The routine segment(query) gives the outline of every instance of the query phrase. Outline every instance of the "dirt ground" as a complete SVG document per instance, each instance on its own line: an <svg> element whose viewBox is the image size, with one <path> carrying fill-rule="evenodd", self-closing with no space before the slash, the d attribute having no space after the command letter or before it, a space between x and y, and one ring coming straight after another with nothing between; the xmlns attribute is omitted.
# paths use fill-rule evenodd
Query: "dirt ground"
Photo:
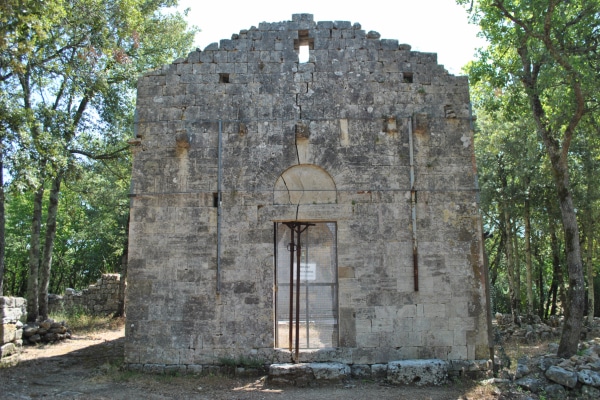
<svg viewBox="0 0 600 400"><path fill-rule="evenodd" d="M391 386L381 382L353 380L327 386L303 388L293 387L271 387L261 378L250 378L242 379L217 376L160 376L124 371L120 367L123 357L124 329L120 328L116 330L107 330L80 336L75 334L72 338L61 343L23 348L17 365L0 369L0 399L33 399L44 398L73 399L157 399L294 399L376 399L380 400L397 399L536 399L535 395L469 381L459 381L440 387L405 387Z"/></svg>

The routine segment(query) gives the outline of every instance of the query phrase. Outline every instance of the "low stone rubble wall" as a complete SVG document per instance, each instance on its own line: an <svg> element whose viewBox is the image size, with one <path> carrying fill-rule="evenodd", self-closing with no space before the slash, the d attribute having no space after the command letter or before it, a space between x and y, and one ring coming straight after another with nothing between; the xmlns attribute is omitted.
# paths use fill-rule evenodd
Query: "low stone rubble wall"
<svg viewBox="0 0 600 400"><path fill-rule="evenodd" d="M33 345L39 343L50 343L71 338L71 332L65 322L56 322L50 318L44 321L28 324L23 327L23 343L26 344Z"/></svg>
<svg viewBox="0 0 600 400"><path fill-rule="evenodd" d="M497 384L513 384L523 390L553 398L600 398L600 337L596 339L580 343L578 354L566 359L561 358L556 355L558 347L557 343L550 343L546 354L535 357L529 357L525 356L520 358L514 371L510 370L501 371L498 378L493 378L487 382Z"/></svg>
<svg viewBox="0 0 600 400"><path fill-rule="evenodd" d="M64 296L54 295L49 296L49 306L51 310L57 310L62 309L67 310L80 309L88 313L96 315L107 315L115 313L118 309L119 301L120 274L103 274L96 284L91 285L86 289L79 291L69 288L65 290Z"/></svg>
<svg viewBox="0 0 600 400"><path fill-rule="evenodd" d="M0 296L0 359L17 353L22 344L23 322L26 317L26 299L17 297L4 297Z"/></svg>
<svg viewBox="0 0 600 400"><path fill-rule="evenodd" d="M556 343L560 337L562 318L554 317L543 323L539 317L520 317L518 325L513 322L513 316L497 313L495 322L496 350L497 358L495 362L498 373L496 378L491 379L488 383L501 384L513 384L524 390L553 398L600 398L600 318L594 318L592 322L586 320L585 324L582 328L581 337L589 339L580 341L577 354L566 359L557 356L558 344ZM514 341L528 345L533 345L549 341L546 353L539 356L524 356L518 359L516 369L502 353L503 349L502 345L509 341Z"/></svg>
<svg viewBox="0 0 600 400"><path fill-rule="evenodd" d="M562 319L554 316L544 323L539 316L523 316L519 317L519 325L515 324L511 315L507 314L496 313L495 318L494 325L497 335L501 335L495 341L514 340L524 343L533 343L540 340L548 340L560 337Z"/></svg>
<svg viewBox="0 0 600 400"><path fill-rule="evenodd" d="M519 324L515 324L511 315L497 313L493 325L496 347L500 346L506 341L513 341L525 344L533 344L542 341L553 341L559 339L562 331L562 327L563 317L552 316L547 320L543 322L538 316L523 316L519 318ZM580 335L580 339L584 341L590 339L600 338L600 318L596 317L590 323L586 317L583 324ZM505 365L499 364L503 360L498 360L495 364L505 367Z"/></svg>

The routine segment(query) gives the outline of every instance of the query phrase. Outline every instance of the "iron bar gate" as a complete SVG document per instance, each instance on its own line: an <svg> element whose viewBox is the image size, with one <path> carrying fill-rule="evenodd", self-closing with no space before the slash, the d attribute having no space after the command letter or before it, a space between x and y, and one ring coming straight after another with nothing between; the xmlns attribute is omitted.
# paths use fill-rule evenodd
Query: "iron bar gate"
<svg viewBox="0 0 600 400"><path fill-rule="evenodd" d="M276 347L289 349L295 361L299 360L299 349L305 348L336 347L338 342L337 290L337 235L335 223L312 223L295 221L275 224L276 284L275 300L276 320ZM303 323L305 329L300 330Z"/></svg>

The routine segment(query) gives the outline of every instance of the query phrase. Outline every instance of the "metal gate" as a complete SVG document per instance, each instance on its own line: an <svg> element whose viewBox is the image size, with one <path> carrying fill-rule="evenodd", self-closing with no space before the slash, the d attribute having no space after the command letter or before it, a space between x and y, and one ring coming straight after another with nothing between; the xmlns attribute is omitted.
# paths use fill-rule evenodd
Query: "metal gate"
<svg viewBox="0 0 600 400"><path fill-rule="evenodd" d="M275 327L275 346L295 351L295 359L297 362L299 349L311 349L338 346L337 254L337 235L335 223L284 222L275 224L276 276L275 311L276 320ZM299 263L300 269L296 269Z"/></svg>

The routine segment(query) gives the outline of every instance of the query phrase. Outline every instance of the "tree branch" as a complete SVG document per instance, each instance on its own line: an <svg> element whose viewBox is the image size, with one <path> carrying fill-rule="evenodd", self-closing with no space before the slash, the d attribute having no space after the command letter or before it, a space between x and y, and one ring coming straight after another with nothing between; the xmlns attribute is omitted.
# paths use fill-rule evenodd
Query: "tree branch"
<svg viewBox="0 0 600 400"><path fill-rule="evenodd" d="M498 0L492 4L501 11L504 16L512 21L520 27L529 35L534 38L541 40L552 57L567 73L570 77L571 82L571 86L574 92L575 102L575 110L567 126L564 131L564 137L561 145L560 158L567 159L569 149L574 133L575 129L583 115L585 110L585 102L580 80L580 75L569 61L556 47L552 41L552 18L559 0L550 0L548 6L544 20L543 35L536 33L524 22L509 12L504 5L503 0Z"/></svg>
<svg viewBox="0 0 600 400"><path fill-rule="evenodd" d="M73 149L69 150L69 153L82 155L91 159L100 160L117 159L119 154L129 149L129 145L128 145L109 153L99 154L95 154L88 152L84 150L77 149Z"/></svg>

